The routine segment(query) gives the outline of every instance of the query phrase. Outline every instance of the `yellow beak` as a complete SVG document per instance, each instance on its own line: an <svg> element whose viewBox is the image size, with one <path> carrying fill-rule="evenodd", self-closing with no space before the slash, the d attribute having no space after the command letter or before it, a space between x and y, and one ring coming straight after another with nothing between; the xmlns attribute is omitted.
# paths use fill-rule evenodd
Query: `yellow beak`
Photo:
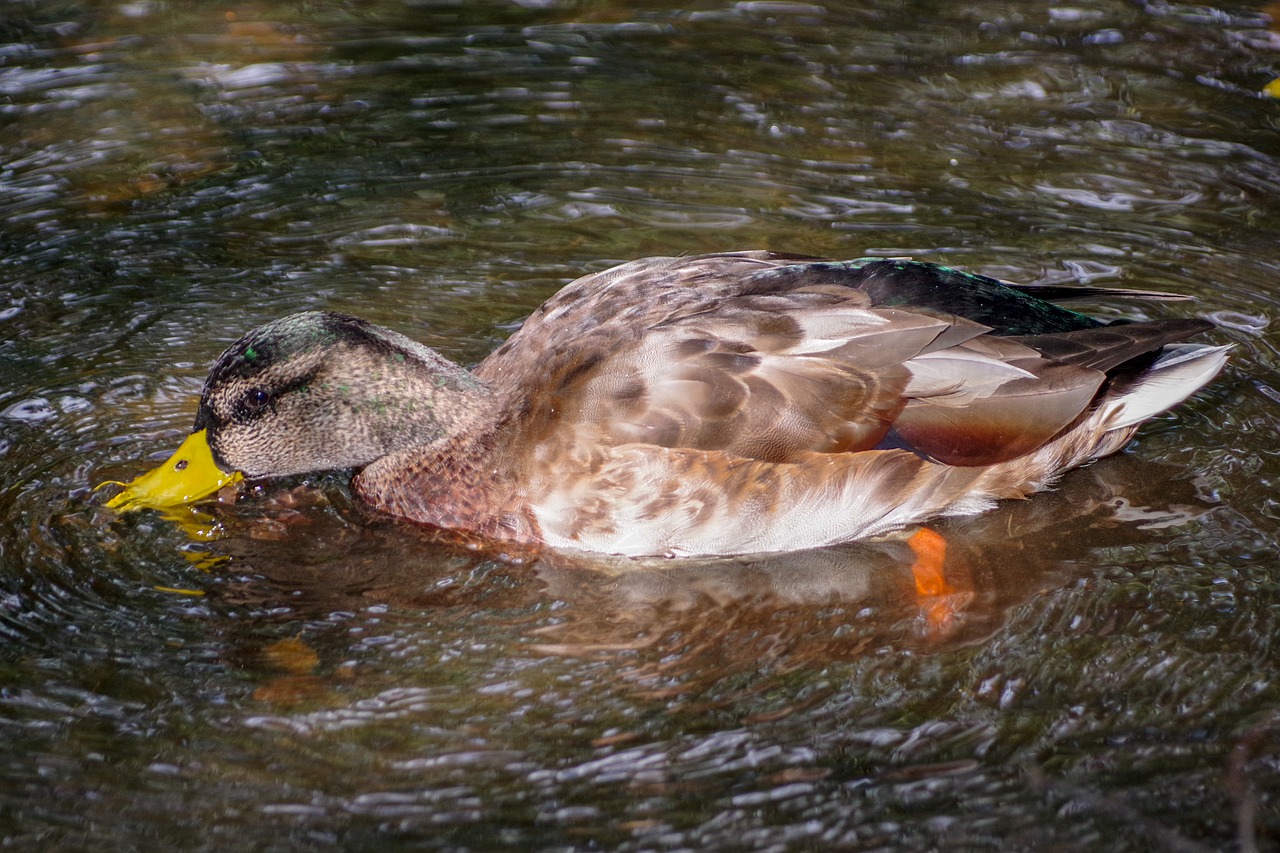
<svg viewBox="0 0 1280 853"><path fill-rule="evenodd" d="M166 508L192 502L211 494L226 485L244 479L240 472L224 473L214 462L205 429L191 434L171 457L159 466L126 484L124 491L107 502L108 507L124 511L141 508Z"/></svg>

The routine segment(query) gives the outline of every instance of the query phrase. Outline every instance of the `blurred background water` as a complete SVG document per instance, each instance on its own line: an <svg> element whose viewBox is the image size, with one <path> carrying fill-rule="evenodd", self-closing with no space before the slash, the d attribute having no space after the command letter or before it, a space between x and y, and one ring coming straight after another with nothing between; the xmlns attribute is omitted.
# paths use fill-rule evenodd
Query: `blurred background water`
<svg viewBox="0 0 1280 853"><path fill-rule="evenodd" d="M11 0L0 11L0 847L19 849L425 849L1280 850L1280 532L1277 343L1271 327L1280 297L1280 104L1260 92L1280 71L1280 11L1260 6L1082 0L1073 3L683 2L368 0L360 3ZM114 516L90 487L153 465L188 431L208 363L247 328L303 307L352 311L474 364L568 279L632 257L762 247L843 257L905 254L1016 280L1159 288L1198 297L1197 303L1095 306L1101 316L1208 316L1236 350L1226 374L1191 403L1149 425L1125 453L1067 477L1057 492L945 525L953 595L924 607L892 541L772 559L646 565L549 557L531 564L496 560L363 520L339 474L263 486L185 527L150 513Z"/></svg>

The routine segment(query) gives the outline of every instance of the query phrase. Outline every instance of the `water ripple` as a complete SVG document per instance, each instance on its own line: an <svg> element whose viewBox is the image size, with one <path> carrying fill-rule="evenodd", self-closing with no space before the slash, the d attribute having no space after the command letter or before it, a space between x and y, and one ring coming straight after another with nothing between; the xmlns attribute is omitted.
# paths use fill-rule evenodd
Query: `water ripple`
<svg viewBox="0 0 1280 853"><path fill-rule="evenodd" d="M1275 63L1274 25L1261 11L1158 2L1035 7L995 2L919 9L883 4L746 2L680 9L554 3L405 4L294 8L270 1L245 10L141 2L93 9L16 7L0 55L0 216L0 466L0 726L6 733L0 800L13 846L127 846L147 837L192 850L232 848L250 836L267 846L667 849L1137 849L1164 832L1244 849L1235 810L1253 802L1259 831L1274 836L1277 770L1263 748L1275 733L1280 432L1275 241L1280 215L1274 103L1257 95ZM1228 371L1197 399L1148 425L1127 451L1062 480L1057 491L942 527L960 595L937 610L921 607L900 542L771 560L638 567L547 561L516 568L365 522L340 475L251 488L239 503L209 508L218 542L195 542L157 514L111 515L91 486L137 474L189 430L208 363L248 327L306 307L355 311L475 363L566 280L632 257L758 247L840 256L910 254L1021 281L1166 288L1198 302L1090 305L1107 320L1204 315L1218 326L1205 340L1235 343Z"/></svg>

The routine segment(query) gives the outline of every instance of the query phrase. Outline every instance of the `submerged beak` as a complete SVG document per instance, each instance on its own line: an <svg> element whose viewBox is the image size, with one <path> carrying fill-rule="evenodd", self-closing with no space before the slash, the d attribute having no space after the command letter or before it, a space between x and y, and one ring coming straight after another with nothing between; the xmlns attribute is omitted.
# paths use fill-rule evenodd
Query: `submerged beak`
<svg viewBox="0 0 1280 853"><path fill-rule="evenodd" d="M140 508L166 508L192 502L211 494L226 485L243 480L243 474L239 472L224 473L215 463L207 438L206 429L191 434L171 457L159 466L126 484L124 491L107 502L108 507L124 511Z"/></svg>

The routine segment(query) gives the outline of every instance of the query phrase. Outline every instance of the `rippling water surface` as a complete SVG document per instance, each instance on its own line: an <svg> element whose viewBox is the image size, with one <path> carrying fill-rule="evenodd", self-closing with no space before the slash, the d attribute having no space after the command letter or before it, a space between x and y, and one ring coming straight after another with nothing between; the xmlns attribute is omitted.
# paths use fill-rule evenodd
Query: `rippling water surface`
<svg viewBox="0 0 1280 853"><path fill-rule="evenodd" d="M128 3L51 1L0 9L0 845L21 849L437 849L1266 850L1280 846L1279 354L1272 326L1280 297L1280 104L1260 92L1280 71L1275 8L1084 0L1073 4L708 2L629 5L602 2ZM1058 492L943 526L953 596L923 606L900 544L887 541L774 559L646 565L547 558L529 565L497 561L365 522L338 474L263 486L202 518L110 513L92 485L138 474L186 433L208 362L250 326L303 307L354 311L474 364L566 280L634 256L763 247L836 256L913 255L1017 280L1150 287L1196 296L1198 303L1097 306L1103 316L1209 316L1236 350L1226 374L1191 403L1149 425L1125 453L1067 477Z"/></svg>

